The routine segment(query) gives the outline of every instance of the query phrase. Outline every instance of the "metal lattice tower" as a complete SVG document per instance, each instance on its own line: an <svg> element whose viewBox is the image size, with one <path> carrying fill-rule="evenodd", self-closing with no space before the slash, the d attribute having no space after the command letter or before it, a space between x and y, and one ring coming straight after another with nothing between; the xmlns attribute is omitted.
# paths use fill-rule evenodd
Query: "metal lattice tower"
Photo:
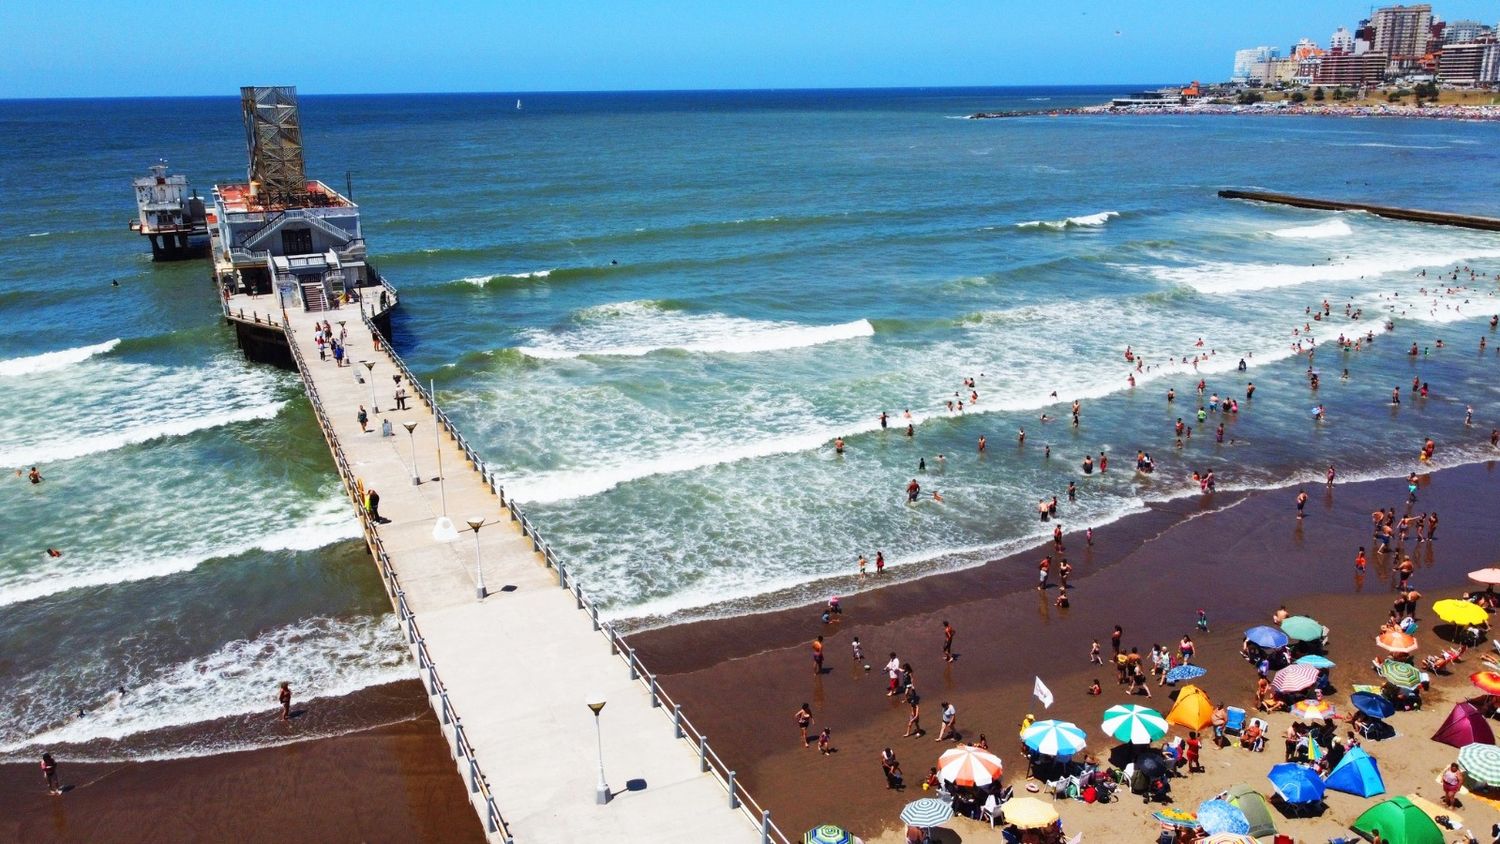
<svg viewBox="0 0 1500 844"><path fill-rule="evenodd" d="M248 175L253 195L264 206L302 206L308 203L296 90L294 86L268 86L264 87L242 87L242 105L249 155Z"/></svg>

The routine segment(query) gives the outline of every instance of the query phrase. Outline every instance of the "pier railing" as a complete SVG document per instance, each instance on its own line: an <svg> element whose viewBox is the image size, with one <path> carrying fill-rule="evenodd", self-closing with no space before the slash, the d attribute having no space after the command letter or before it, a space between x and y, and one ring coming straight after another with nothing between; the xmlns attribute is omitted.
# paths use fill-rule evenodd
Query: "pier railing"
<svg viewBox="0 0 1500 844"><path fill-rule="evenodd" d="M315 384L306 374L307 366L288 319L283 318L282 327L320 428L334 457L345 492L354 501L366 541L378 565L386 591L396 611L409 647L418 665L419 677L440 720L442 731L460 768L461 774L485 826L487 837L505 844L513 844L514 840L463 727L461 718L452 703L401 587L400 581L362 500L360 485L334 432Z"/></svg>
<svg viewBox="0 0 1500 844"><path fill-rule="evenodd" d="M741 811L759 831L762 844L792 844L771 818L770 811L757 801L737 778L736 772L712 748L706 735L684 716L681 705L670 698L660 685L656 675L645 666L634 650L609 622L601 620L598 606L586 593L576 576L548 543L541 538L534 524L505 492L497 477L437 403L435 397L411 371L370 317L362 314L370 334L381 338L384 351L412 389L430 408L442 429L461 450L465 458L481 476L511 520L519 525L522 535L530 541L533 549L557 575L559 586L572 594L578 610L587 614L592 625L608 642L612 652L624 663L632 680L639 682L649 692L652 706L661 709L676 738L689 744L698 754L700 771L711 774L726 791L729 808ZM394 575L387 561L381 560L382 573L387 579L388 590L395 596ZM367 536L372 536L374 548L379 548L379 538L367 527ZM382 277L381 284L388 288L394 302L395 292ZM402 597L398 609L409 619ZM436 672L431 669L433 688L437 687ZM341 473L346 473L346 467L339 456ZM309 382L309 395L316 394ZM384 557L382 550L377 552L377 559Z"/></svg>

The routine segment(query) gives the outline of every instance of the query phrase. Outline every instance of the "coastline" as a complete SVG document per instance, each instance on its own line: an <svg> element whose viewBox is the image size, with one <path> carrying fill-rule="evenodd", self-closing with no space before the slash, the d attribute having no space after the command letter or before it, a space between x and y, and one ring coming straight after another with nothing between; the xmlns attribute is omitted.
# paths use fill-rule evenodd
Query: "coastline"
<svg viewBox="0 0 1500 844"><path fill-rule="evenodd" d="M65 795L50 799L35 762L0 763L0 839L13 841L110 842L153 841L378 841L483 842L483 836L461 780L417 681L390 684L382 694L421 705L418 716L352 733L242 751L150 761L73 762L65 755L57 756ZM336 700L339 707L361 702L358 694ZM329 701L314 701L307 708L334 705Z"/></svg>
<svg viewBox="0 0 1500 844"><path fill-rule="evenodd" d="M727 758L735 759L745 782L763 797L786 829L839 821L868 839L890 830L902 804L916 795L886 792L877 764L881 747L895 748L913 783L938 754L932 741L901 738L906 708L882 694L884 674L850 664L850 637L860 636L868 659L878 667L891 649L912 662L923 697L924 726L935 729L939 701L952 700L968 738L984 731L1003 760L1017 760L1014 728L1024 714L1041 709L1031 695L1032 677L1041 677L1058 699L1046 716L1074 720L1091 735L1093 750L1109 750L1098 738L1098 712L1121 699L1109 674L1086 661L1090 639L1106 641L1114 623L1124 626L1126 647L1173 643L1191 627L1197 608L1206 608L1214 633L1199 638L1199 661L1211 671L1199 684L1218 700L1241 705L1249 701L1255 676L1238 655L1239 631L1265 620L1279 603L1314 615L1331 628L1336 687L1366 680L1371 638L1389 605L1391 563L1374 558L1364 579L1355 580L1351 561L1357 545L1369 547L1368 514L1375 506L1399 505L1406 492L1401 478L1342 483L1330 493L1309 487L1313 505L1305 525L1293 524L1290 488L1246 493L1207 513L1193 502L1172 502L1098 532L1091 555L1075 535L1066 537L1077 572L1070 586L1071 609L1053 608L1054 585L1041 599L1033 587L1039 548L972 568L865 592L846 600L843 620L825 628L813 607L663 628L631 637L636 650ZM1489 508L1481 502L1500 488L1499 462L1491 461L1436 471L1425 479L1418 507L1442 513L1442 539L1413 553L1425 602L1458 594L1466 572L1492 558ZM1429 786L1431 769L1415 770L1450 749L1427 741L1422 729L1397 721L1409 748L1389 741L1377 749L1394 795ZM1060 806L1069 829L1105 834L1130 822L1147 836L1156 824L1136 808L1083 809L1083 803ZM803 701L812 703L815 726L832 728L837 754L829 759L799 748L790 713ZM1271 758L1207 750L1206 762L1262 790ZM808 641L824 634L833 670L815 679L809 671ZM956 662L945 666L938 655L943 619L957 627ZM1298 837L1350 823L1333 797L1322 827L1291 827ZM1468 687L1456 671L1457 683L1443 679L1438 699L1458 700ZM1085 697L1081 689L1095 676L1107 684L1104 698ZM1108 599L1114 595L1143 596L1133 605ZM1428 631L1422 655L1439 647ZM1445 715L1449 707L1436 705L1423 714ZM1005 782L1018 783L1020 771L1011 768ZM1161 690L1146 705L1162 705Z"/></svg>
<svg viewBox="0 0 1500 844"><path fill-rule="evenodd" d="M966 116L974 120L1027 117L1096 116L1289 116L1430 119L1482 122L1500 121L1500 106L1430 106L1419 108L1411 106L1392 105L1356 106L1263 104L1259 106L1231 104L1203 104L1187 106L1163 107L1118 107L1103 105L1064 109L999 112L977 112Z"/></svg>

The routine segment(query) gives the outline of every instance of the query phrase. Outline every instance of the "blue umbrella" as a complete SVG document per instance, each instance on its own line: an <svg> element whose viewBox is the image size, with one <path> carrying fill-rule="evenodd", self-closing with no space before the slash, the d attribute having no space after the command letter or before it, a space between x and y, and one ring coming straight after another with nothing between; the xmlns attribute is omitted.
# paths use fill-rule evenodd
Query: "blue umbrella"
<svg viewBox="0 0 1500 844"><path fill-rule="evenodd" d="M943 823L952 818L953 812L951 805L941 800L933 798L922 798L907 804L900 814L900 819L909 825L921 828L933 827Z"/></svg>
<svg viewBox="0 0 1500 844"><path fill-rule="evenodd" d="M1200 804L1197 811L1199 824L1207 835L1223 833L1242 835L1249 835L1250 824L1244 812L1237 807L1223 800L1211 799Z"/></svg>
<svg viewBox="0 0 1500 844"><path fill-rule="evenodd" d="M1356 692L1350 697L1351 705L1362 713L1370 717L1380 719L1387 718L1394 714L1395 710L1394 704L1384 696L1368 692Z"/></svg>
<svg viewBox="0 0 1500 844"><path fill-rule="evenodd" d="M1186 680L1192 680L1202 676L1208 673L1206 669L1196 665L1188 664L1175 667L1168 671L1165 678L1168 683L1175 683Z"/></svg>
<svg viewBox="0 0 1500 844"><path fill-rule="evenodd" d="M853 835L837 825L828 824L813 828L807 831L802 838L802 844L853 844Z"/></svg>
<svg viewBox="0 0 1500 844"><path fill-rule="evenodd" d="M1296 660L1296 663L1311 665L1319 669L1331 669L1336 665L1333 661L1324 656L1317 654L1309 654Z"/></svg>
<svg viewBox="0 0 1500 844"><path fill-rule="evenodd" d="M1288 645L1289 639L1285 633L1276 628L1265 626L1256 626L1245 631L1245 638L1251 642L1263 648L1280 648Z"/></svg>
<svg viewBox="0 0 1500 844"><path fill-rule="evenodd" d="M1349 750L1324 781L1327 788L1357 795L1365 798L1384 793L1386 789L1375 759L1361 748L1356 747Z"/></svg>
<svg viewBox="0 0 1500 844"><path fill-rule="evenodd" d="M1325 791L1324 781L1310 768L1294 763L1282 763L1273 767L1267 775L1279 795L1289 804L1300 804L1317 802L1322 799Z"/></svg>
<svg viewBox="0 0 1500 844"><path fill-rule="evenodd" d="M1068 757L1082 750L1086 744L1085 733L1072 723L1053 720L1034 722L1020 735L1027 747L1043 755L1062 757Z"/></svg>

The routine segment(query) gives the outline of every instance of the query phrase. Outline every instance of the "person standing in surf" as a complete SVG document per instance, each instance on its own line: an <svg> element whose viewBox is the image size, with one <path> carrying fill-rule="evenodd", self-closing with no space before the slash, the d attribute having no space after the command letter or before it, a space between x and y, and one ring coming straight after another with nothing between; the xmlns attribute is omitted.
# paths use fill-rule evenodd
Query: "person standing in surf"
<svg viewBox="0 0 1500 844"><path fill-rule="evenodd" d="M289 721L291 716L291 710L292 694L289 681L283 681L280 685L278 696L278 700L281 708L281 721Z"/></svg>

